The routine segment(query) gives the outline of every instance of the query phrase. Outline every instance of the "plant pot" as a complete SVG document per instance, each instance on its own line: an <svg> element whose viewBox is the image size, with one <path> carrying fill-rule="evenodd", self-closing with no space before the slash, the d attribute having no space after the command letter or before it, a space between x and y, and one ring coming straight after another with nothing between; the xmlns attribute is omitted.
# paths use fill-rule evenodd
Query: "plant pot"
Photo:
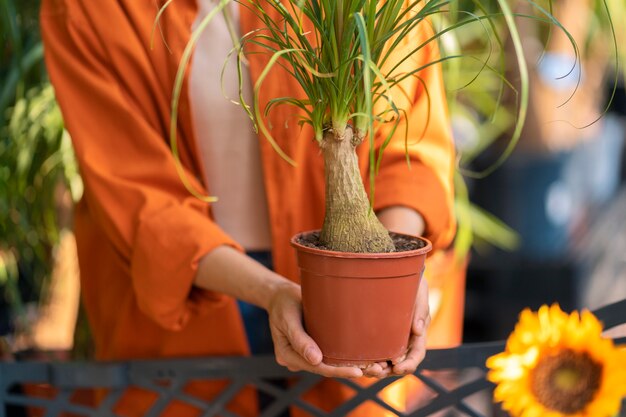
<svg viewBox="0 0 626 417"><path fill-rule="evenodd" d="M373 362L383 362L397 358L405 354L407 350L418 287L423 272L426 255L432 248L431 243L425 239L409 236L423 242L423 247L411 251L371 254L338 252L319 249L299 244L301 237L315 232L305 232L292 237L291 244L296 250L301 280L305 329L321 348L324 363L332 365L365 366Z"/></svg>

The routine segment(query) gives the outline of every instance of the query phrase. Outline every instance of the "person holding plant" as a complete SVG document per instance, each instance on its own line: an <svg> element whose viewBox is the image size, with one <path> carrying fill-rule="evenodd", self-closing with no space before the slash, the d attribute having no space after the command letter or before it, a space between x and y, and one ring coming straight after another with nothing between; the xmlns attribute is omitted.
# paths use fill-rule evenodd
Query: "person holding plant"
<svg viewBox="0 0 626 417"><path fill-rule="evenodd" d="M331 377L354 378L364 376L380 377L412 373L425 355L426 330L429 324L427 283L420 284L409 352L391 364L377 363L366 369L327 366L318 347L303 329L297 270L289 239L295 232L320 228L324 214L323 162L311 126L298 127L299 113L286 105L275 108L263 118L275 142L298 165L295 169L284 161L264 135L257 137L246 114L222 98L217 74L231 47L229 32L236 30L217 16L198 43L190 69L185 74L178 107L176 132L182 175L167 142L173 87L178 66L192 29L213 7L209 1L175 0L161 16L157 30L165 40L149 47L156 11L154 3L125 0L102 2L43 0L41 22L47 66L75 149L85 185L84 199L76 207L75 224L81 274L83 299L95 340L97 358L103 360L166 357L241 355L250 354L245 327L259 327L260 321L237 304L235 298L266 310L277 362L294 371L303 370ZM448 246L454 233L452 178L454 159L441 74L437 53L431 27L425 20L405 43L424 46L400 68L404 71L425 67L400 85L397 101L403 103L406 135L379 128L373 144L386 147L376 179L373 209L386 229L428 237L436 249ZM260 102L303 93L295 81L278 66L270 71L258 96ZM150 405L150 394L138 390L129 391L115 408L122 415L141 415ZM245 54L243 92L259 79L270 58L251 50ZM264 26L255 13L243 4L233 9L241 33L250 33ZM185 392L208 401L221 391L223 384L194 382L185 387ZM222 87L230 97L236 97L240 86L234 70L226 70ZM255 415L255 406L244 390L233 409L242 415ZM342 395L329 383L316 402L329 405ZM366 146L358 147L360 173L365 176L369 161ZM188 192L188 187L221 199L209 205ZM181 404L172 404L165 415L195 415ZM252 258L260 259L271 250L272 270Z"/></svg>

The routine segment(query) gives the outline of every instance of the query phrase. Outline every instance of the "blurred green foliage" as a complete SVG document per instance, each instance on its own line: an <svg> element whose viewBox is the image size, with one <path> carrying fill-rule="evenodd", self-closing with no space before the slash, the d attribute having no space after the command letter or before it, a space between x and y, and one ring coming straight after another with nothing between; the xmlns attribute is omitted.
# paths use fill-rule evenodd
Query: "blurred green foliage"
<svg viewBox="0 0 626 417"><path fill-rule="evenodd" d="M43 59L43 49L40 37L38 20L39 0L0 0L0 112L3 116L3 123L6 119L6 109L21 98L25 97L26 93L31 87L40 86L46 82L46 74Z"/></svg>
<svg viewBox="0 0 626 417"><path fill-rule="evenodd" d="M516 109L510 107L518 101L518 91L506 78L509 68L505 58L508 39L506 25L503 18L492 15L497 9L497 1L460 0L451 2L449 12L434 17L435 24L440 28L448 27L460 21L472 22L445 34L440 40L442 55L459 57L444 61L444 74L460 167L471 167L474 160L500 139L508 136L516 120ZM483 248L488 244L507 250L514 250L519 244L519 236L497 218L471 203L466 181L462 174L465 168L460 168L455 175L455 208L459 226L455 242L455 249L459 257L464 257L472 247ZM586 44L578 46L580 54L579 59L585 59L589 50L600 46L606 48L607 64L606 73L610 74L619 68L626 77L626 28L623 24L626 20L626 0L591 0L592 7ZM574 7L563 0L536 0L529 9L523 9L526 16L518 16L519 22L527 21L542 28L544 37L538 40L545 46L551 32L557 30L568 31L551 23L546 13L551 13L557 4L561 7ZM528 3L511 1L512 8ZM607 83L617 85L617 78L612 78ZM574 6L586 7L583 2ZM503 98L508 96L506 104ZM482 18L490 15L488 20Z"/></svg>
<svg viewBox="0 0 626 417"><path fill-rule="evenodd" d="M496 1L451 1L449 13L433 16L434 25L440 30L463 21L468 22L441 36L440 47L443 56L456 58L444 61L443 66L448 104L459 161L459 167L466 166L499 138L506 135L516 123L516 109L505 106L501 101L505 93L518 94L506 78L505 46L507 30L504 18L497 17L498 5ZM457 259L464 260L472 246L479 249L487 246L494 246L507 250L515 250L520 243L518 234L497 218L471 202L470 196L461 168L455 171L455 209L458 225L454 246Z"/></svg>
<svg viewBox="0 0 626 417"><path fill-rule="evenodd" d="M593 4L594 5L592 19L587 44L590 45L594 39L599 39L596 44L612 45L615 43L617 50L613 60L616 68L623 78L623 82L626 83L626 24L626 0L595 0ZM612 35L610 23L614 24L614 38Z"/></svg>
<svg viewBox="0 0 626 417"><path fill-rule="evenodd" d="M69 190L76 199L82 190L69 139L63 128L63 121L45 71L38 21L39 2L35 0L0 0L0 250L0 305L9 305L11 318L19 325L23 323L24 308L27 303L41 301L53 263L54 249L59 239L58 203L65 190Z"/></svg>

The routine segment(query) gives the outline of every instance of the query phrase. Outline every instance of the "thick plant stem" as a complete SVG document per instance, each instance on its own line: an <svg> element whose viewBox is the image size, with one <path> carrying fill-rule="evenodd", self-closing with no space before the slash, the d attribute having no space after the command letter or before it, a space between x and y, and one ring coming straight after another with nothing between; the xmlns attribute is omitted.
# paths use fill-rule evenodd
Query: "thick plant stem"
<svg viewBox="0 0 626 417"><path fill-rule="evenodd" d="M396 249L387 231L370 208L368 197L365 191L359 170L357 156L355 150L358 141L353 136L352 128L347 127L342 135L338 134L336 130L330 130L325 133L322 143L322 150L325 163L326 197L326 212L323 226L320 237L320 243L330 249L336 251L363 253L370 253L391 252Z"/></svg>

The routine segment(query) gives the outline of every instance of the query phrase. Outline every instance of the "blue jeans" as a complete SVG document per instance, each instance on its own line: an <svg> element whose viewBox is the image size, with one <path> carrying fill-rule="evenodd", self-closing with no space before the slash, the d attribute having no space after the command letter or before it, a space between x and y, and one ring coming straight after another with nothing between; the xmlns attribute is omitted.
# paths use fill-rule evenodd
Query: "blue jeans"
<svg viewBox="0 0 626 417"><path fill-rule="evenodd" d="M242 301L238 301L239 307L243 320L250 347L251 353L254 355L273 354L274 350L269 325L268 316L266 311L258 307ZM261 251L257 252L249 252L246 254L269 269L273 269L271 252L267 251Z"/></svg>
<svg viewBox="0 0 626 417"><path fill-rule="evenodd" d="M251 352L254 355L274 354L274 350L272 341L267 312L263 309L239 300L238 303L243 320ZM246 254L269 269L274 270L270 251L263 251L261 252L248 252ZM259 405L261 411L265 409L275 401L273 397L261 391L259 393ZM276 386L281 389L287 389L287 380L282 379L269 379L265 381ZM290 417L289 411L285 411L278 417Z"/></svg>

